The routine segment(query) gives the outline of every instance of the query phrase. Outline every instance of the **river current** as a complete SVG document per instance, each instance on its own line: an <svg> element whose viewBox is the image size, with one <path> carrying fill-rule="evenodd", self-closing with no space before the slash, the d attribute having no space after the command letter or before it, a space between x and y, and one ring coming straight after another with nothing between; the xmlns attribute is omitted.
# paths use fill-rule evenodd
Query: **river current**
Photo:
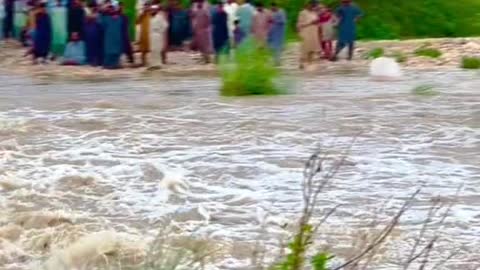
<svg viewBox="0 0 480 270"><path fill-rule="evenodd" d="M304 161L316 150L328 151L333 163L348 150L347 162L320 197L319 210L329 209L341 203L339 210L327 220L322 241L348 249L348 235L368 226L367 221L375 219L385 223L399 204L419 187L423 187L417 203L402 219L399 237L406 238L413 234L425 216L430 198L440 196L446 201L456 199L441 231L445 251L457 247L461 250L452 262L466 266L480 243L480 77L474 72L407 72L404 79L393 81L376 81L361 73L306 76L298 79L292 94L276 97L223 98L217 93L221 83L216 79L195 77L142 78L107 81L53 81L47 77L33 78L0 74L0 178L8 182L0 191L0 225L16 224L22 228L20 235L0 248L0 269L32 269L32 265L68 245L69 241L50 236L40 248L36 240L47 235L89 234L102 230L113 230L131 235L139 239L152 239L164 221L173 220L178 228L177 234L192 235L240 247L258 239L259 213L270 212L273 235L287 229L281 224L293 221L302 207L301 184ZM227 269L248 265L247 256L237 247L214 263L216 268ZM58 213L67 220L29 225L18 221L21 213L43 213ZM179 179L189 185L182 193L171 192L161 181L164 177ZM417 95L411 90L420 85L432 85L436 95ZM407 240L396 252L409 248ZM396 269L389 260L386 269ZM454 195L460 186L459 196Z"/></svg>

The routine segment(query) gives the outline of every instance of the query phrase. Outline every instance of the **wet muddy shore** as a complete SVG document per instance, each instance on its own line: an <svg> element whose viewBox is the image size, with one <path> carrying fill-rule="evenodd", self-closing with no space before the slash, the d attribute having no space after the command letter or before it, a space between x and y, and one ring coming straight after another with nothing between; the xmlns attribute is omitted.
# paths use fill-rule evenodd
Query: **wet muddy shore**
<svg viewBox="0 0 480 270"><path fill-rule="evenodd" d="M448 39L430 39L395 41L364 41L358 42L354 61L341 60L335 63L318 59L314 67L309 68L305 73L312 74L325 74L367 70L371 60L367 58L370 51L381 47L387 56L402 56L402 68L410 70L446 70L459 69L462 57L475 57L480 55L480 38L450 38ZM159 69L151 71L145 68L131 68L126 65L124 69L114 71L84 66L80 67L62 66L55 62L51 62L47 64L32 66L30 57L23 57L26 50L13 43L7 43L3 42L0 46L0 70L14 74L30 75L37 77L63 78L72 79L98 79L129 78L167 75L180 76L218 76L217 67L213 64L205 65L199 64L199 58L197 54L192 52L173 52L169 53L170 64L163 66ZM289 43L283 57L282 70L294 74L304 74L305 72L298 69L299 50L298 43ZM415 55L415 50L422 47L438 49L442 54L439 58L433 58Z"/></svg>

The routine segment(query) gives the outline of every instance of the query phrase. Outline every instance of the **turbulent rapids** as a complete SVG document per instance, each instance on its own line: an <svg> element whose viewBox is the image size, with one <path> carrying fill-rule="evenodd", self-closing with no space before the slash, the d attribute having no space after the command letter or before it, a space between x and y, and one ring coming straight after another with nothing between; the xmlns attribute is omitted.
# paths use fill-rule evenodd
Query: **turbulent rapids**
<svg viewBox="0 0 480 270"><path fill-rule="evenodd" d="M368 219L388 220L388 213L374 211L388 204L395 205L419 186L425 186L421 194L421 202L405 217L398 233L400 238L408 238L427 209L423 203L437 194L451 200L459 184L464 187L442 231L445 246L459 246L462 250L454 263L463 264L480 243L479 190L480 172L478 156L480 152L480 78L474 73L406 73L401 79L393 81L374 81L365 74L327 75L304 79L294 94L280 97L226 99L218 96L219 82L203 78L172 78L160 81L150 79L86 82L57 82L0 75L0 269L38 269L39 264L53 270L81 267L87 257L91 265L107 260L129 264L143 260L153 239L157 238L163 224L170 223L175 227L168 234L174 245L184 248L200 241L221 250L212 263L213 269L238 269L249 264L250 251L261 234L259 217L268 213L268 232L271 236L265 238L266 245L276 245L279 237L287 233L302 204L300 186L303 164L307 157L320 146L334 158L346 151L356 136L356 141L349 151L348 161L321 199L320 209L342 204L338 213L332 216L322 230L321 241L339 253L348 248L352 235L368 226ZM433 85L439 94L435 96L418 96L411 90L421 84ZM408 249L408 242L396 247L393 253Z"/></svg>

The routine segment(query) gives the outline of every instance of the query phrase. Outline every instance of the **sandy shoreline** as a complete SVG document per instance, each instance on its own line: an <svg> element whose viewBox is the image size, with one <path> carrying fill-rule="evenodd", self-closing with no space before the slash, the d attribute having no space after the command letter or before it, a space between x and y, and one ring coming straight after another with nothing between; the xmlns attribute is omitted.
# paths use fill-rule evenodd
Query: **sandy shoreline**
<svg viewBox="0 0 480 270"><path fill-rule="evenodd" d="M434 39L373 41L358 42L354 61L341 61L334 63L319 59L314 68L309 69L306 73L330 73L361 70L367 70L370 60L365 57L372 49L383 48L387 56L396 54L404 56L407 60L401 64L404 69L411 70L441 70L458 69L464 56L480 56L480 38L446 38L442 39ZM215 65L202 65L198 63L198 55L193 52L169 52L169 59L172 63L152 72L144 68L126 68L114 71L85 66L79 67L69 67L61 66L54 62L33 66L29 57L24 57L25 49L15 44L2 42L0 46L0 70L6 74L29 75L37 78L88 79L126 79L155 75L192 76L216 76L218 72ZM284 53L282 69L288 73L298 73L298 62L299 54L298 43L290 43ZM438 49L443 54L438 58L418 57L413 52L421 46Z"/></svg>

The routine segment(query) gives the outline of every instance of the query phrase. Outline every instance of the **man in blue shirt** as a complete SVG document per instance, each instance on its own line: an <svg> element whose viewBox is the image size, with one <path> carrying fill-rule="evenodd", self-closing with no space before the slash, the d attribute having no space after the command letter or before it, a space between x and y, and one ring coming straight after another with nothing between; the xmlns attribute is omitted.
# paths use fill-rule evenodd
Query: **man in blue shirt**
<svg viewBox="0 0 480 270"><path fill-rule="evenodd" d="M339 53L347 46L349 50L348 60L352 60L354 51L354 47L356 38L356 24L363 14L359 7L353 4L351 0L342 0L342 6L337 9L336 14L339 20L338 29L339 33L337 45L335 55L332 59L332 61L336 61Z"/></svg>

